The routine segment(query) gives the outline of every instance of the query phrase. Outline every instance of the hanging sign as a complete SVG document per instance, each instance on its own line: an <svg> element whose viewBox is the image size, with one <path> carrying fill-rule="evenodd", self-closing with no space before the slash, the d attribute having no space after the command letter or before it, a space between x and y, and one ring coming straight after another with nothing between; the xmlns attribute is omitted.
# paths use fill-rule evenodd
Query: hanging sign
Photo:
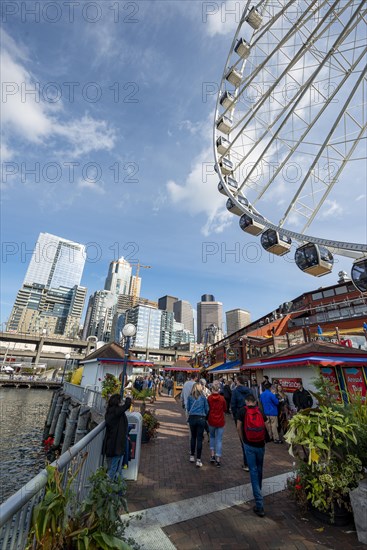
<svg viewBox="0 0 367 550"><path fill-rule="evenodd" d="M346 384L348 392L352 395L361 395L364 402L366 399L366 384L363 373L361 368L353 367L348 368L344 368L343 371Z"/></svg>
<svg viewBox="0 0 367 550"><path fill-rule="evenodd" d="M334 367L321 367L320 370L321 375L329 380L335 389L335 390L337 394L336 398L338 402L342 401L339 383L337 378L336 375Z"/></svg>

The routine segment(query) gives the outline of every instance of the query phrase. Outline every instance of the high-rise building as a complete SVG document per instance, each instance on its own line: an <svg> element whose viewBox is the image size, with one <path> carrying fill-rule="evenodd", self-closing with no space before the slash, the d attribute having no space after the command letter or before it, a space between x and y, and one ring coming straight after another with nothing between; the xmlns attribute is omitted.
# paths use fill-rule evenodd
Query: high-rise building
<svg viewBox="0 0 367 550"><path fill-rule="evenodd" d="M81 244L46 233L40 233L36 244L21 288L18 293L7 324L7 330L28 333L46 333L50 336L76 337L79 331L80 321L86 294L86 288L79 286L85 262L85 246Z"/></svg>
<svg viewBox="0 0 367 550"><path fill-rule="evenodd" d="M132 271L132 268L129 262L122 257L116 261L112 261L109 266L109 271L105 283L104 289L110 291L115 294L119 294L130 295Z"/></svg>
<svg viewBox="0 0 367 550"><path fill-rule="evenodd" d="M158 299L158 308L161 310L170 311L168 312L173 312L173 305L178 299L179 298L167 295Z"/></svg>
<svg viewBox="0 0 367 550"><path fill-rule="evenodd" d="M49 336L62 336L66 338L76 338L79 332L80 322L85 300L87 289L76 285L71 289L66 287L50 288L34 283L32 284L24 284L18 293L11 313L7 325L7 330L13 332L42 335L43 333Z"/></svg>
<svg viewBox="0 0 367 550"><path fill-rule="evenodd" d="M212 332L216 341L217 339L217 333L222 332L223 318L223 303L215 301L214 296L206 294L202 296L202 300L197 305L197 339L198 343L204 342L205 344L209 334L208 331L209 327L213 327ZM214 327L217 329L214 335Z"/></svg>
<svg viewBox="0 0 367 550"><path fill-rule="evenodd" d="M194 327L193 310L191 305L188 301L182 300L177 300L173 305L173 310L175 318L177 322L183 323L184 329L188 331L194 335Z"/></svg>
<svg viewBox="0 0 367 550"><path fill-rule="evenodd" d="M134 324L136 328L136 334L132 339L132 347L160 349L161 321L162 311L145 305L138 305L129 310L126 315L126 322Z"/></svg>
<svg viewBox="0 0 367 550"><path fill-rule="evenodd" d="M90 336L96 336L98 340L107 342L110 340L113 318L116 309L117 297L114 293L108 290L99 290L89 297L85 321L83 331L83 340Z"/></svg>
<svg viewBox="0 0 367 550"><path fill-rule="evenodd" d="M23 284L40 284L47 288L54 288L61 287L72 288L80 285L82 275L85 263L85 246L81 244L58 237L48 233L40 233L31 258L24 280Z"/></svg>
<svg viewBox="0 0 367 550"><path fill-rule="evenodd" d="M251 316L250 312L237 308L239 309L234 309L226 312L227 336L237 331L251 323Z"/></svg>

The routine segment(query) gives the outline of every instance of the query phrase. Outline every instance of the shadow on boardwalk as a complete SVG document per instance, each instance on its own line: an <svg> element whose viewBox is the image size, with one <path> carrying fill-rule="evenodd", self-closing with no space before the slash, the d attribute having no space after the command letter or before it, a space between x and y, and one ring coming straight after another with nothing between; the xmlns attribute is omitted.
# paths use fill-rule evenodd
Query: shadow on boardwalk
<svg viewBox="0 0 367 550"><path fill-rule="evenodd" d="M176 548L180 550L205 550L280 549L284 550L325 549L346 550L366 547L358 543L353 524L343 528L322 525L308 513L303 515L289 498L286 491L278 492L265 498L266 518L258 518L252 511L253 501L223 509L221 505L216 512L205 514L205 496L218 491L228 490L235 498L240 495L240 486L250 483L250 475L242 470L242 453L232 417L227 415L223 443L222 468L217 468L209 464L210 452L206 434L203 444L203 468L199 469L189 462L189 430L183 410L172 398L160 397L157 402L149 407L155 409L160 422L158 437L149 443L142 446L141 463L137 482L129 482L128 493L129 512L136 512L195 498L192 504L199 507L198 517L186 521L168 520L162 524L162 544L151 544L151 548ZM264 478L268 478L292 471L292 458L288 453L286 445L274 445L269 443L266 447ZM149 549L149 542L142 547ZM135 537L139 543L138 531Z"/></svg>

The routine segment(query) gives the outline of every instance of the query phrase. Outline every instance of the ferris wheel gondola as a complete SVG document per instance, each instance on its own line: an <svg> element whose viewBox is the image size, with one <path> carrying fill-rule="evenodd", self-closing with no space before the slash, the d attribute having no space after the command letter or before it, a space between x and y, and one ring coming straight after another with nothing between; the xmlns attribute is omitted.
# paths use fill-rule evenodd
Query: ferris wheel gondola
<svg viewBox="0 0 367 550"><path fill-rule="evenodd" d="M351 274L351 278L355 286L363 293L367 293L367 257L363 258L355 261L352 267Z"/></svg>
<svg viewBox="0 0 367 550"><path fill-rule="evenodd" d="M241 218L240 225L245 232L261 236L262 247L276 255L286 254L293 243L297 243L296 264L306 273L319 276L332 272L334 253L357 259L354 269L356 279L363 281L363 276L358 276L358 269L367 269L364 258L367 253L367 244L343 241L308 234L307 228L317 219L332 195L334 187L351 166L355 167L353 178L365 182L367 122L366 112L367 70L367 45L365 38L367 7L365 0L335 0L331 3L314 0L307 1L283 0L275 2L260 0L253 7L247 2L231 45L218 94L214 128L214 156L220 178L219 191L228 197L227 209ZM289 181L288 169L295 166L300 172L299 178ZM238 183L231 187L226 180L229 176Z"/></svg>

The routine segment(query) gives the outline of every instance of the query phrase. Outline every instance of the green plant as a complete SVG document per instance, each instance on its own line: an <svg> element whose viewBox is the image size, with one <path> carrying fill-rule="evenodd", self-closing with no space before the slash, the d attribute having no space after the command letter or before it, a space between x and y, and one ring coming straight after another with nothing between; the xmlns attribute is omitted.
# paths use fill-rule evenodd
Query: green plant
<svg viewBox="0 0 367 550"><path fill-rule="evenodd" d="M101 385L102 389L101 392L103 398L108 399L112 395L116 393L119 393L121 385L121 384L117 378L111 374L110 373L106 373L104 380L103 380Z"/></svg>
<svg viewBox="0 0 367 550"><path fill-rule="evenodd" d="M121 477L114 481L110 480L104 468L99 469L89 479L91 487L87 498L79 506L71 490L73 482L81 466L68 480L64 489L63 476L55 467L47 466L48 479L44 498L35 508L33 512L32 524L28 540L27 550L124 550L139 549L138 545L131 539L126 540L124 533L128 523L120 518L121 506L126 513L127 509L125 482Z"/></svg>
<svg viewBox="0 0 367 550"><path fill-rule="evenodd" d="M331 380L322 375L316 370L316 377L312 379L312 383L316 390L317 391L310 391L313 397L315 397L320 406L325 406L333 408L337 408L343 407L343 403L340 400L340 393L336 387Z"/></svg>
<svg viewBox="0 0 367 550"><path fill-rule="evenodd" d="M357 442L353 449L353 453L360 459L365 470L367 471L367 400L360 395L350 396L350 402L345 408L346 414L350 420L356 424L355 431Z"/></svg>
<svg viewBox="0 0 367 550"><path fill-rule="evenodd" d="M153 396L153 391L149 389L145 389L140 391L135 388L132 388L132 395L133 399L145 401L148 397L149 398Z"/></svg>
<svg viewBox="0 0 367 550"><path fill-rule="evenodd" d="M149 437L152 438L156 436L157 429L159 428L160 424L153 410L146 409L144 414L143 415L143 426L146 430Z"/></svg>
<svg viewBox="0 0 367 550"><path fill-rule="evenodd" d="M349 491L357 486L358 482L362 477L362 463L353 451L357 443L356 434L357 424L350 419L343 408L335 409L321 405L320 408L301 411L290 420L285 439L290 445L289 451L292 456L298 455L298 465L295 477L288 481L288 487L293 497L303 508L309 502L318 510L329 513L333 522L336 504L350 510L349 499ZM297 451L301 446L305 455L304 460Z"/></svg>

